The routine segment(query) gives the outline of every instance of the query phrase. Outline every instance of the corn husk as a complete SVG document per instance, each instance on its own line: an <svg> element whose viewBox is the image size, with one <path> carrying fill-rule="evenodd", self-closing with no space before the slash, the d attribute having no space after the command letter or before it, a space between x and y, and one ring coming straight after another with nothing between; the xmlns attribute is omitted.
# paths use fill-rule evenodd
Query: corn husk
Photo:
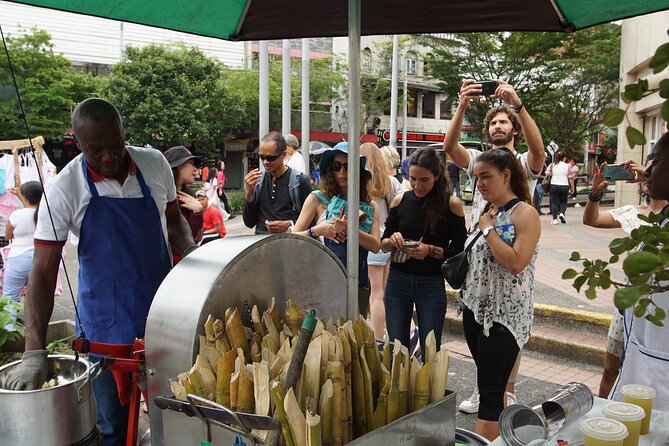
<svg viewBox="0 0 669 446"><path fill-rule="evenodd" d="M430 401L430 375L432 363L427 362L419 371L416 376L412 407L414 412L428 405Z"/></svg>
<svg viewBox="0 0 669 446"><path fill-rule="evenodd" d="M321 417L318 415L316 415L311 412L307 412L306 419L307 446L322 446L322 440Z"/></svg>
<svg viewBox="0 0 669 446"><path fill-rule="evenodd" d="M232 348L236 349L240 348L244 353L247 362L250 362L250 348L244 327L242 323L239 311L235 308L226 320L226 331Z"/></svg>
<svg viewBox="0 0 669 446"><path fill-rule="evenodd" d="M267 333L266 329L263 324L262 317L259 312L257 305L254 305L251 312L251 319L254 326L254 330L260 336L261 340Z"/></svg>
<svg viewBox="0 0 669 446"><path fill-rule="evenodd" d="M291 431L296 445L306 445L306 420L299 407L292 387L286 393L284 400L284 407Z"/></svg>
<svg viewBox="0 0 669 446"><path fill-rule="evenodd" d="M345 390L343 387L344 374L343 369L343 365L339 362L329 362L327 368L327 375L333 384L333 409L332 440L333 446L339 446L343 445L343 425L346 421L344 417L346 416L345 397Z"/></svg>
<svg viewBox="0 0 669 446"><path fill-rule="evenodd" d="M435 354L435 359L432 363L432 367L430 373L431 382L430 401L432 403L441 399L444 397L446 389L448 376L449 359L448 350L441 350Z"/></svg>
<svg viewBox="0 0 669 446"><path fill-rule="evenodd" d="M285 306L284 317L284 323L288 326L291 331L293 336L297 336L299 334L302 323L304 318L304 314L292 299L288 299Z"/></svg>
<svg viewBox="0 0 669 446"><path fill-rule="evenodd" d="M310 407L305 403L305 407L313 412L317 412L318 408L318 404L321 385L321 370L322 346L323 336L311 340L306 353L303 367L305 382L304 386L306 395L306 399L311 401L314 407Z"/></svg>
<svg viewBox="0 0 669 446"><path fill-rule="evenodd" d="M217 377L215 401L227 407L231 407L230 398L230 385L231 375L234 373L236 353L233 349L221 356L217 364Z"/></svg>
<svg viewBox="0 0 669 446"><path fill-rule="evenodd" d="M360 355L360 361L362 370L364 393L364 398L366 419L368 423L368 430L371 430L370 425L372 424L374 415L373 412L373 402L372 377L367 363L366 356L364 350L366 349L361 348L359 353Z"/></svg>
<svg viewBox="0 0 669 446"><path fill-rule="evenodd" d="M239 372L239 384L238 393L237 410L240 412L251 413L255 413L255 405L254 386L253 369L253 365L243 365Z"/></svg>
<svg viewBox="0 0 669 446"><path fill-rule="evenodd" d="M285 392L283 389L283 385L278 381L272 381L271 386L271 395L275 405L277 414L286 446L295 446L295 443L288 421L284 407Z"/></svg>
<svg viewBox="0 0 669 446"><path fill-rule="evenodd" d="M437 350L435 334L432 329L428 334L426 338L425 359L425 363L433 361L435 357Z"/></svg>
<svg viewBox="0 0 669 446"><path fill-rule="evenodd" d="M236 411L238 410L238 393L239 387L240 371L237 371L231 375L230 382L230 406L231 410Z"/></svg>
<svg viewBox="0 0 669 446"><path fill-rule="evenodd" d="M319 410L321 417L321 421L322 441L324 446L328 446L332 444L333 411L333 396L334 390L332 382L329 378L323 385L320 393Z"/></svg>

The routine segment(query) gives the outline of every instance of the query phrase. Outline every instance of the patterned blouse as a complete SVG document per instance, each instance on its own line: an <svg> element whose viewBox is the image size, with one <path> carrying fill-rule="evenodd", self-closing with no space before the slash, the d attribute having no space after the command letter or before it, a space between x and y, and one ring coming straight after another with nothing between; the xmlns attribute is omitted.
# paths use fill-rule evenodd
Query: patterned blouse
<svg viewBox="0 0 669 446"><path fill-rule="evenodd" d="M533 321L533 300L535 264L537 253L536 249L529 263L525 269L516 275L512 274L499 263L495 259L484 237L480 236L468 254L469 267L465 281L461 290L461 300L463 305L473 312L476 321L483 326L485 336L489 336L489 332L494 322L504 325L513 335L520 349L528 341ZM466 247L475 236L476 232L471 234L465 243ZM517 205L508 212L512 214Z"/></svg>

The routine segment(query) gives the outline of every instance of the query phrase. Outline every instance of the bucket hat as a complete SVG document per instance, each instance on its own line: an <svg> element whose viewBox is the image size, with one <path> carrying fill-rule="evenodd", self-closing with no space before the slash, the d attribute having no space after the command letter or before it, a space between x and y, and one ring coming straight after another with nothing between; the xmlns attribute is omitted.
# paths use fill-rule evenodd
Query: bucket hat
<svg viewBox="0 0 669 446"><path fill-rule="evenodd" d="M348 142L340 142L332 148L324 151L321 157L320 163L319 165L321 174L326 172L336 153L343 153L348 155ZM366 158L364 155L360 155L360 172L364 173L371 178L371 171L367 168L366 163Z"/></svg>

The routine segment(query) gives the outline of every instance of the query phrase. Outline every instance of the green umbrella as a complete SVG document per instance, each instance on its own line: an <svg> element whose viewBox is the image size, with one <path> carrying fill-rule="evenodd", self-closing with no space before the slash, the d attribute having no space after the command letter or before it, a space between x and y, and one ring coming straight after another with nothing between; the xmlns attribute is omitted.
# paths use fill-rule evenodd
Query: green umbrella
<svg viewBox="0 0 669 446"><path fill-rule="evenodd" d="M16 2L163 28L230 40L260 40L286 38L348 36L348 2L344 0L321 1L317 0L153 0L133 1L103 0L25 0ZM445 0L416 0L411 2L396 0L364 0L361 6L361 35L374 35L449 32L506 31L573 31L606 22L662 10L669 9L669 0L469 0L465 1Z"/></svg>

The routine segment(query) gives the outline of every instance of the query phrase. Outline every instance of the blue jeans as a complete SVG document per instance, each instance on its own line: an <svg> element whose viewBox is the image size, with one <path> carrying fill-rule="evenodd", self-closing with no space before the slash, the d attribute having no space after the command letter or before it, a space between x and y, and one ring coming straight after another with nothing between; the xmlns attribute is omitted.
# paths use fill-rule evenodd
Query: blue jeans
<svg viewBox="0 0 669 446"><path fill-rule="evenodd" d="M18 302L22 289L26 286L33 259L34 250L32 249L18 256L7 259L3 280L3 287L2 292L4 296L9 296L13 301Z"/></svg>
<svg viewBox="0 0 669 446"><path fill-rule="evenodd" d="M97 424L103 435L103 446L113 446L125 444L126 439L129 409L129 404L121 406L118 395L115 379L110 371L104 370L93 382L93 390L95 399L97 414ZM95 357L89 357L90 361L93 363L99 362L99 358Z"/></svg>
<svg viewBox="0 0 669 446"><path fill-rule="evenodd" d="M533 200L535 209L539 212L541 211L541 204L544 194L544 190L541 181L537 181L534 192L533 196Z"/></svg>
<svg viewBox="0 0 669 446"><path fill-rule="evenodd" d="M425 340L430 331L434 331L438 349L441 344L441 340L447 304L447 299L444 281L441 276L418 276L391 269L389 273L385 290L384 302L386 314L386 323L390 341L397 339L405 346L409 347L410 333L410 326L414 304L416 308L422 357L424 362Z"/></svg>

